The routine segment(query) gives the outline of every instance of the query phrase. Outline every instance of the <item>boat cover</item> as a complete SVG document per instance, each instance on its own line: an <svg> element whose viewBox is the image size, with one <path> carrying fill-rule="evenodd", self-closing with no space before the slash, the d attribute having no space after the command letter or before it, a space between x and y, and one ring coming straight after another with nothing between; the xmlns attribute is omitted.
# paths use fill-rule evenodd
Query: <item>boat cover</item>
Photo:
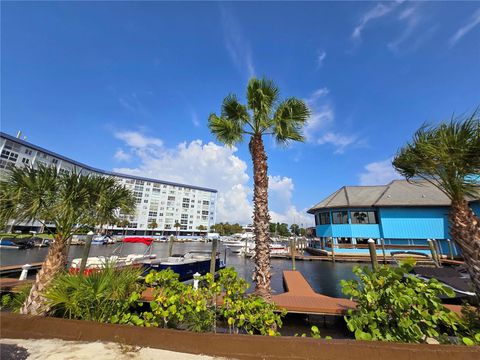
<svg viewBox="0 0 480 360"><path fill-rule="evenodd" d="M148 246L152 245L151 244L154 240L153 238L145 237L125 237L123 241L125 243L142 243Z"/></svg>

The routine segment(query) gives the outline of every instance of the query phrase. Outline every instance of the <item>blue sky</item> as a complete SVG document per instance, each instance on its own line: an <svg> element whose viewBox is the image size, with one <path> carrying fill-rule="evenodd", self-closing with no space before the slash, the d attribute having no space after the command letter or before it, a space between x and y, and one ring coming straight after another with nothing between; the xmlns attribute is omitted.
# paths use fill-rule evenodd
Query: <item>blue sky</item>
<svg viewBox="0 0 480 360"><path fill-rule="evenodd" d="M423 122L435 123L452 115L470 112L480 104L480 4L476 2L457 2L415 3L404 2L207 3L119 2L1 2L1 130L13 134L21 128L29 141L93 166L219 188L219 220L249 222L252 195L251 164L246 144L230 150L217 143L206 126L208 115L219 110L222 99L231 91L243 98L249 76L266 76L275 80L284 96L294 96L305 99L314 113L306 130L307 142L286 148L277 147L272 140L266 140L269 156L272 217L281 221L312 222L304 210L344 185L386 183L396 176L389 164L390 158Z"/></svg>

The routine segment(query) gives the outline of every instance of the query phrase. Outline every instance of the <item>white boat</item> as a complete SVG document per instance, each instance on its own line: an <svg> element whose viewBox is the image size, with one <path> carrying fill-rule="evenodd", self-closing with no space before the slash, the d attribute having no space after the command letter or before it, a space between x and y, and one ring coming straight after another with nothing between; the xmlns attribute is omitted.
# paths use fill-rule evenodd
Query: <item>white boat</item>
<svg viewBox="0 0 480 360"><path fill-rule="evenodd" d="M137 265L140 266L145 261L155 259L156 255L151 253L152 248L153 238L141 237L126 237L118 247L114 250L110 256L104 256L88 257L87 260L84 273L88 274L96 271L100 271L107 266L113 266L116 268L120 268ZM141 243L147 246L146 250L141 254L134 254L122 255L123 243ZM73 259L69 271L72 273L78 273L80 270L81 262L82 258Z"/></svg>
<svg viewBox="0 0 480 360"><path fill-rule="evenodd" d="M270 249L270 255L285 255L290 253L288 247L280 243L272 243L269 245ZM247 246L247 251L246 255L249 256L253 256L255 253L255 243L253 243L249 246ZM244 247L238 251L240 252L238 253L245 254L245 247Z"/></svg>

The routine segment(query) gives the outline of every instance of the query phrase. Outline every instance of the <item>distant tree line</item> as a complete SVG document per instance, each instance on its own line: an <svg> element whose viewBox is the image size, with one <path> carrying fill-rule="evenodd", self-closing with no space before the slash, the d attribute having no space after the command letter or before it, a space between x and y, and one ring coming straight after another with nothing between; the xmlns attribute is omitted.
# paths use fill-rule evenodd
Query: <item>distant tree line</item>
<svg viewBox="0 0 480 360"><path fill-rule="evenodd" d="M211 226L210 229L213 233L214 232L218 233L223 236L226 235L232 235L236 233L240 233L244 232L242 226L237 223L233 224L227 222L225 223L218 223L214 225Z"/></svg>
<svg viewBox="0 0 480 360"><path fill-rule="evenodd" d="M269 223L269 228L270 234L274 235L283 236L293 236L291 235L303 236L307 233L306 232L305 228L303 228L296 224L292 224L291 223L290 228L287 223Z"/></svg>

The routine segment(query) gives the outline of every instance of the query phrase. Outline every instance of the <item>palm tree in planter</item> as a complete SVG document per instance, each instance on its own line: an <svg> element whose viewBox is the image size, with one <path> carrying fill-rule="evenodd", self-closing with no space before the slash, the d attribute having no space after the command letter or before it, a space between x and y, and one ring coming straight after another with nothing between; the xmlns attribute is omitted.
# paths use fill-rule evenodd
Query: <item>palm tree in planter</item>
<svg viewBox="0 0 480 360"><path fill-rule="evenodd" d="M465 120L456 120L433 127L424 126L417 131L411 143L401 148L393 161L394 168L408 180L418 178L424 179L444 192L451 200L451 206L449 215L451 236L461 250L474 285L477 296L480 300L480 221L469 206L468 200L480 199L480 119L477 112L475 112Z"/></svg>
<svg viewBox="0 0 480 360"><path fill-rule="evenodd" d="M64 174L58 173L56 167L48 167L40 166L36 169L31 167L19 168L10 168L7 172L5 177L0 180L0 219L13 219L17 222L30 221L38 221L43 224L50 222L55 225L54 241L39 272L28 296L20 311L24 314L37 315L46 315L49 307L44 297L44 293L55 276L65 268L67 257L67 242L77 229L101 223L105 224L112 219L119 208L126 212L134 203L134 198L130 191L117 183L115 179L76 173ZM106 198L113 194L114 201ZM107 207L111 210L108 214Z"/></svg>
<svg viewBox="0 0 480 360"><path fill-rule="evenodd" d="M148 224L148 228L152 229L152 234L153 232L153 230L157 228L158 226L158 225L154 220L152 221Z"/></svg>
<svg viewBox="0 0 480 360"><path fill-rule="evenodd" d="M246 98L247 105L240 104L236 96L232 94L228 95L223 101L220 115L211 114L209 118L209 128L219 141L231 147L243 141L245 137L249 137L249 148L253 164L254 190L254 212L253 217L256 248L254 278L256 284L255 292L266 300L271 301L269 230L268 192L267 157L264 146L263 135L272 135L278 143L285 145L292 141L303 141L302 129L310 115L310 110L304 101L292 97L279 102L279 89L271 80L251 78L247 86Z"/></svg>

